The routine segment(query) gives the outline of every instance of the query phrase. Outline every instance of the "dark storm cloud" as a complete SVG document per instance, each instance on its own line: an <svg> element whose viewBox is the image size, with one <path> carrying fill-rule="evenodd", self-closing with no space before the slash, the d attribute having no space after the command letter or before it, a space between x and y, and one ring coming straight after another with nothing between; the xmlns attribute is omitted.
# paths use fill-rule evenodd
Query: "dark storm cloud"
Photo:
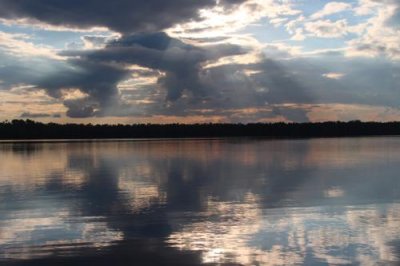
<svg viewBox="0 0 400 266"><path fill-rule="evenodd" d="M95 116L98 111L100 107L98 103L89 99L85 98L82 99L76 99L66 100L65 99L64 104L68 109L66 114L68 117L75 118L83 118Z"/></svg>
<svg viewBox="0 0 400 266"><path fill-rule="evenodd" d="M97 115L107 106L115 104L119 99L117 85L122 80L130 73L117 65L107 64L96 62L96 63L85 60L75 59L71 59L67 61L59 61L41 58L39 59L32 58L20 59L4 54L0 53L0 61L6 64L0 67L0 81L1 79L0 89L8 89L19 86L29 85L31 90L36 89L44 89L48 95L56 99L63 99L63 90L78 89L87 97L65 101L64 104L68 109L68 115L71 117L85 117Z"/></svg>
<svg viewBox="0 0 400 266"><path fill-rule="evenodd" d="M214 116L226 117L226 121L237 122L252 121L279 116L285 117L289 120L294 121L307 121L306 111L299 108L291 107L274 107L284 103L308 103L313 101L313 97L309 96L309 91L298 81L296 76L291 73L291 69L271 59L264 59L261 63L255 64L230 64L213 67L201 70L198 78L203 87L211 88L205 94L198 98L185 96L173 101L171 105L161 105L158 94L153 99L155 103L145 106L145 113L155 115L189 116L194 115L204 115L203 110L207 110L205 114L211 117ZM243 113L239 110L253 108L259 110L258 112ZM286 101L280 90L284 90L285 93L289 94ZM245 73L252 70L255 74L249 75Z"/></svg>
<svg viewBox="0 0 400 266"><path fill-rule="evenodd" d="M219 2L224 5L235 5L240 4L246 2L246 0L220 0Z"/></svg>
<svg viewBox="0 0 400 266"><path fill-rule="evenodd" d="M152 31L157 31L168 28L177 23L192 20L198 19L198 11L203 8L213 7L217 4L217 0L170 0L166 1L156 0L118 0L110 1L88 0L33 0L0 0L0 17L8 19L28 18L57 26L62 26L80 28L88 28L98 26L104 26L118 32L125 33ZM219 4L230 6L244 1L242 0L224 0Z"/></svg>
<svg viewBox="0 0 400 266"><path fill-rule="evenodd" d="M116 65L100 63L96 63L85 60L75 59L71 59L69 63L71 67L62 72L57 72L52 75L48 75L44 78L36 82L38 86L45 89L49 95L57 98L61 98L63 89L78 89L88 97L67 100L63 104L68 108L67 115L70 117L79 118L99 115L107 106L115 104L119 100L117 84L125 78L130 72Z"/></svg>
<svg viewBox="0 0 400 266"><path fill-rule="evenodd" d="M29 84L46 90L49 95L58 99L63 99L63 90L78 89L86 95L86 97L77 99L64 101L64 105L68 108L67 115L71 117L86 117L107 115L106 110L110 108L114 110L124 105L120 101L120 97L117 85L128 77L133 72L125 67L134 64L165 73L159 78L158 85L167 91L166 100L175 101L180 98L185 90L191 92L195 97L204 97L216 88L202 81L201 76L205 74L201 66L209 61L216 60L225 56L242 54L248 52L239 46L227 44L213 45L198 47L186 44L179 40L170 37L164 33L150 33L125 36L111 42L103 49L90 51L66 51L61 54L70 58L66 61L54 63L50 60L37 62L19 62L8 56L5 66L0 67L0 77L4 82L1 86L10 87L20 84Z"/></svg>
<svg viewBox="0 0 400 266"><path fill-rule="evenodd" d="M20 118L44 118L51 117L51 115L50 114L42 113L35 113L25 112L20 115Z"/></svg>
<svg viewBox="0 0 400 266"><path fill-rule="evenodd" d="M31 119L38 118L51 118L49 117L58 118L62 116L59 114L53 114L41 113L37 113L25 112L20 115L20 118L33 118Z"/></svg>
<svg viewBox="0 0 400 266"><path fill-rule="evenodd" d="M58 89L63 88L80 88L83 92L88 94L99 100L103 98L102 95L105 94L109 96L113 95L116 84L127 75L128 71L117 66L92 62L78 59L71 59L69 63L71 67L66 69L62 72L56 72L53 74L38 80L38 86L42 87L48 90L49 94L56 97L59 92Z"/></svg>
<svg viewBox="0 0 400 266"><path fill-rule="evenodd" d="M152 34L142 34L129 36L125 36L118 40L111 42L103 50L89 51L67 51L62 54L65 56L78 57L84 62L90 62L94 65L101 64L107 64L130 65L134 64L153 69L159 70L165 73L163 77L159 79L159 85L167 90L167 101L174 101L180 98L184 90L188 90L196 96L206 95L211 88L201 81L202 68L202 64L211 60L216 60L222 57L233 55L243 54L247 50L235 45L223 44L204 47L198 47L186 44L163 33L154 33ZM97 82L94 75L93 80Z"/></svg>
<svg viewBox="0 0 400 266"><path fill-rule="evenodd" d="M231 9L247 1L248 0L219 0L219 4L223 6L227 9Z"/></svg>

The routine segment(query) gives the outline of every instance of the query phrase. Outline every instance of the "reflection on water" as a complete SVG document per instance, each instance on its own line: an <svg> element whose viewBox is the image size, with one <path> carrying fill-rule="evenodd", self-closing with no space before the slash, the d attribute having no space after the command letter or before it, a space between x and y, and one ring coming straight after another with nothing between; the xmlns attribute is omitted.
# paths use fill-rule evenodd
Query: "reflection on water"
<svg viewBox="0 0 400 266"><path fill-rule="evenodd" d="M44 143L0 143L0 263L6 265L54 265L60 262L82 265L108 263L124 265L128 261L150 264L191 265L208 263L254 265L335 265L358 264L363 265L398 264L400 248L400 138L360 138L356 139L330 139L269 141L257 140L198 140Z"/></svg>

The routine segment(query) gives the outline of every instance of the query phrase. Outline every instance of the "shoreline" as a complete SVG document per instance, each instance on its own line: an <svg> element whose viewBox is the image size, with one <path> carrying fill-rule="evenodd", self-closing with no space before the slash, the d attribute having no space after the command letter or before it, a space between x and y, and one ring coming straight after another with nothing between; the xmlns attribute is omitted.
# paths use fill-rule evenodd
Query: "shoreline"
<svg viewBox="0 0 400 266"><path fill-rule="evenodd" d="M165 138L100 138L60 139L55 138L53 139L0 139L0 145L5 144L43 144L47 143L51 144L64 143L104 143L127 142L145 142L184 141L195 141L218 140L234 140L277 141L305 140L324 139L342 139L365 138L399 138L400 135L361 135L357 136L351 135L353 136L325 136L303 137L257 137L249 136L227 137L187 137Z"/></svg>

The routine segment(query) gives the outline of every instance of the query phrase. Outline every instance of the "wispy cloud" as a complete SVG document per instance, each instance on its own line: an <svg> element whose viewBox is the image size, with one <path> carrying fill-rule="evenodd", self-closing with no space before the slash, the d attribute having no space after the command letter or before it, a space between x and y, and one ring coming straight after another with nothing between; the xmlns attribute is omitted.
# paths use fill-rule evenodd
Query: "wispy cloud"
<svg viewBox="0 0 400 266"><path fill-rule="evenodd" d="M351 4L343 2L330 2L326 4L323 9L313 14L310 18L313 19L321 19L325 17L330 15L339 13L347 10L351 10L352 6Z"/></svg>
<svg viewBox="0 0 400 266"><path fill-rule="evenodd" d="M30 41L31 36L24 34L16 34L1 32L0 30L0 49L15 56L23 57L26 56L41 56L50 58L55 59L62 59L62 57L58 55L56 50L50 47L42 45L36 45L31 42Z"/></svg>

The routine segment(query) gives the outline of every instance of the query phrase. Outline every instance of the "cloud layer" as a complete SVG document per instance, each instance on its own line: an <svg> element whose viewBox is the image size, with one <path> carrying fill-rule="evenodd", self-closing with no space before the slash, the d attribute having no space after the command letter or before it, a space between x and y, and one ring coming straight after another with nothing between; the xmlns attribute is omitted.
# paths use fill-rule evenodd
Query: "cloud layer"
<svg viewBox="0 0 400 266"><path fill-rule="evenodd" d="M397 112L400 80L400 30L399 26L400 0L384 0L324 1L318 8L297 1L263 0L175 0L171 1L149 0L88 1L42 0L0 0L0 90L15 95L43 92L63 107L47 114L42 111L19 109L18 117L53 119L65 112L66 117L76 119L118 117L133 117L143 119L155 117L169 117L173 120L197 118L201 121L247 122L252 121L306 121L313 119L321 120L322 109L336 110L337 115L326 115L327 119L345 119L361 118L367 120L373 112L363 112L358 110L380 110L384 119L393 118ZM43 40L54 38L56 29L65 41L64 47L52 45ZM6 104L0 104L0 110L7 110ZM340 114L339 109L346 109L346 115Z"/></svg>
<svg viewBox="0 0 400 266"><path fill-rule="evenodd" d="M80 28L107 27L112 30L123 33L129 33L137 31L158 31L169 27L179 22L198 19L198 9L211 7L216 4L216 0L174 0L170 1L148 0L129 0L107 1L90 0L86 1L72 0L67 1L63 0L38 0L33 2L29 0L0 0L0 17L11 20L14 19L24 19L47 23L54 26ZM238 1L224 1L222 2L231 5Z"/></svg>

